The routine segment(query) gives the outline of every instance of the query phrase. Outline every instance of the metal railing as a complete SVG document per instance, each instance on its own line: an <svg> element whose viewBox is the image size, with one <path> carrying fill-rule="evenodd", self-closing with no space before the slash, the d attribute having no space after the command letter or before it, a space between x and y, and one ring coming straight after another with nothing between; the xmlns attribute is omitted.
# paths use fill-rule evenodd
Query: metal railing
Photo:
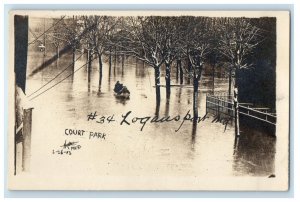
<svg viewBox="0 0 300 202"><path fill-rule="evenodd" d="M206 111L207 113L211 113L221 118L226 117L234 118L235 110L234 106L233 97L231 96L224 96L226 95L217 96L207 95L206 98ZM276 118L276 113L271 113L269 108L257 108L251 103L239 103L238 106L239 110L239 114L261 121L274 125L276 125L277 117Z"/></svg>

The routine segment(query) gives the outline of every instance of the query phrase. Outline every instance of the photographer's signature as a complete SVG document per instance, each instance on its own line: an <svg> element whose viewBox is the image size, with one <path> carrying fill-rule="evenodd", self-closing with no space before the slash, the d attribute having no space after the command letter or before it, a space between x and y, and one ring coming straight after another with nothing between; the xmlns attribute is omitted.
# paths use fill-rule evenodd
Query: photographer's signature
<svg viewBox="0 0 300 202"><path fill-rule="evenodd" d="M72 155L72 153L73 151L81 149L81 145L78 144L78 142L74 142L65 140L64 144L60 146L62 148L60 149L54 150L53 148L52 153L53 154L57 154L64 155L62 154L68 155Z"/></svg>

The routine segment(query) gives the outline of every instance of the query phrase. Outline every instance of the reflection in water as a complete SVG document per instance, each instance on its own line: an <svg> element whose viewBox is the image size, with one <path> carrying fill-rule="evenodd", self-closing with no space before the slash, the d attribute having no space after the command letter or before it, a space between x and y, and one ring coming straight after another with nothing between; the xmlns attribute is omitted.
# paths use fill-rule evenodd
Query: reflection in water
<svg viewBox="0 0 300 202"><path fill-rule="evenodd" d="M108 83L107 88L108 86L108 93L110 91L111 87L111 75L109 73L108 79Z"/></svg>
<svg viewBox="0 0 300 202"><path fill-rule="evenodd" d="M113 72L114 78L116 75L116 70L117 60L117 56L115 52L114 61L114 67Z"/></svg>
<svg viewBox="0 0 300 202"><path fill-rule="evenodd" d="M239 136L235 136L234 143L234 150L233 155L236 155L239 144Z"/></svg>
<svg viewBox="0 0 300 202"><path fill-rule="evenodd" d="M43 56L43 61L36 67L35 65L35 69L29 75L29 76L33 76L38 73L46 69L50 66L53 66L53 64L56 60L57 62L58 54L53 54L48 57L48 55L46 53L46 48L45 51L42 52ZM64 48L59 51L59 55L61 56L67 54L70 50L70 46L65 46Z"/></svg>
<svg viewBox="0 0 300 202"><path fill-rule="evenodd" d="M59 58L57 58L56 63L56 69L58 69L59 65Z"/></svg>
<svg viewBox="0 0 300 202"><path fill-rule="evenodd" d="M234 151L233 155L234 157L233 168L236 175L255 175L268 176L274 173L275 168L274 167L274 160L276 151L275 147L276 139L275 137L269 136L258 131L243 126L242 131L240 137L235 138L234 145Z"/></svg>
<svg viewBox="0 0 300 202"><path fill-rule="evenodd" d="M122 77L124 77L124 63L125 57L126 56L122 55Z"/></svg>
<svg viewBox="0 0 300 202"><path fill-rule="evenodd" d="M120 104L124 105L131 99L129 98L116 98L116 103L120 103Z"/></svg>
<svg viewBox="0 0 300 202"><path fill-rule="evenodd" d="M183 96L186 98L188 106L189 104L190 106L192 102L191 101L193 93L193 92L192 88L187 88L187 96Z"/></svg>
<svg viewBox="0 0 300 202"><path fill-rule="evenodd" d="M136 64L135 73L136 77L143 78L146 76L146 72L144 66L145 68L144 63L140 64L138 61Z"/></svg>
<svg viewBox="0 0 300 202"><path fill-rule="evenodd" d="M171 92L168 91L171 89L167 90L166 95L166 99L169 100L171 95Z"/></svg>
<svg viewBox="0 0 300 202"><path fill-rule="evenodd" d="M163 114L172 117L179 115L183 118L188 110L192 111L192 102L193 88L189 86L172 86L172 92L167 100L163 89L160 101L156 103L154 83L154 69L132 58L126 58L114 64L114 75L111 74L110 58L108 64L103 62L103 80L100 93L99 88L99 67L97 62L92 62L90 70L83 68L78 71L73 76L33 101L34 112L33 145L37 147L42 142L51 141L58 145L65 141L62 131L66 128L81 128L87 131L93 131L104 132L108 134L106 142L92 142L74 137L74 141L80 141L83 147L81 156L71 156L79 162L84 162L89 166L90 172L94 174L120 175L120 169L127 175L179 175L184 176L188 174L195 175L217 175L224 176L241 175L268 175L274 173L275 139L266 136L256 131L243 128L243 132L240 138L234 143L234 127L229 123L225 131L223 123L212 123L212 117L204 119L197 124L186 120L178 132L174 132L179 127L179 122L172 122L156 124L147 124L141 133L139 123L120 127L117 121L111 125L105 124L101 125L86 122L86 115L96 111L100 115L106 116L114 114L116 119L128 111L132 111L132 116L143 117ZM66 55L61 55L60 61L44 69L33 77L28 78L27 93L33 92L45 82L49 81L63 69L72 63L72 54ZM69 168L72 164L70 158L58 165L55 158L47 156L52 149L53 145L43 145L39 153L33 153L32 164L40 166L35 168L35 172L41 172ZM120 100L115 97L112 90L117 80L127 86L131 93L129 100ZM29 75L38 64L44 63L41 53L30 52L28 59ZM87 62L85 54L76 62L75 67L71 65L69 69L52 83L56 83ZM205 92L201 90L199 94L199 116L203 117L206 112L205 107ZM226 80L215 79L215 88L221 91L227 92ZM110 155L99 157L99 161L94 161L90 158L84 158L102 152ZM42 170L39 163L45 158L49 159ZM171 82L176 84L176 73L171 75ZM207 85L199 85L205 88L212 88L206 79ZM83 172L79 167L71 168L76 171ZM161 103L165 103L164 110L160 109Z"/></svg>
<svg viewBox="0 0 300 202"><path fill-rule="evenodd" d="M181 99L182 89L180 86L178 94L178 103L180 103Z"/></svg>
<svg viewBox="0 0 300 202"><path fill-rule="evenodd" d="M160 107L160 100L156 100L155 114L158 118L159 117Z"/></svg>
<svg viewBox="0 0 300 202"><path fill-rule="evenodd" d="M194 150L196 137L197 129L197 122L193 122L192 129L192 136L191 143L192 147L191 147L194 152Z"/></svg>
<svg viewBox="0 0 300 202"><path fill-rule="evenodd" d="M170 104L170 99L166 99L165 110L165 116L169 116Z"/></svg>
<svg viewBox="0 0 300 202"><path fill-rule="evenodd" d="M90 67L87 72L88 76L88 83L87 81L88 85L88 92L90 92L91 86L91 81L90 80L91 74Z"/></svg>
<svg viewBox="0 0 300 202"><path fill-rule="evenodd" d="M109 59L109 65L108 69L109 67L108 73L109 71L109 77L108 78L112 77L111 76L112 62L112 57L111 52L110 50Z"/></svg>

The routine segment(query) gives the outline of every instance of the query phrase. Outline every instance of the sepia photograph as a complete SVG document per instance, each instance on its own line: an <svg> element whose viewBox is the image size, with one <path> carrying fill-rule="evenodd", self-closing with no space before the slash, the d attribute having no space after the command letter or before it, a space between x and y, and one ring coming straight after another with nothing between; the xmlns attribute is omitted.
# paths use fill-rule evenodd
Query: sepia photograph
<svg viewBox="0 0 300 202"><path fill-rule="evenodd" d="M9 13L9 80L8 189L13 190L185 190L284 191L289 190L289 129L290 15L288 11L86 11L34 11L16 10Z"/></svg>

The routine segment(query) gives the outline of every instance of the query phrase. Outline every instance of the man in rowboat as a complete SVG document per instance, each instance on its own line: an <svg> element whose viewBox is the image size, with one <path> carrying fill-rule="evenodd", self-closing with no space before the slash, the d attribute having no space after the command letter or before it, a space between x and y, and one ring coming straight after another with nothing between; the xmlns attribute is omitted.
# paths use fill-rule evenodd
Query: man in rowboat
<svg viewBox="0 0 300 202"><path fill-rule="evenodd" d="M123 95L127 94L129 95L130 93L126 86L125 86L118 81L117 81L114 88L114 92L118 95L125 94Z"/></svg>

